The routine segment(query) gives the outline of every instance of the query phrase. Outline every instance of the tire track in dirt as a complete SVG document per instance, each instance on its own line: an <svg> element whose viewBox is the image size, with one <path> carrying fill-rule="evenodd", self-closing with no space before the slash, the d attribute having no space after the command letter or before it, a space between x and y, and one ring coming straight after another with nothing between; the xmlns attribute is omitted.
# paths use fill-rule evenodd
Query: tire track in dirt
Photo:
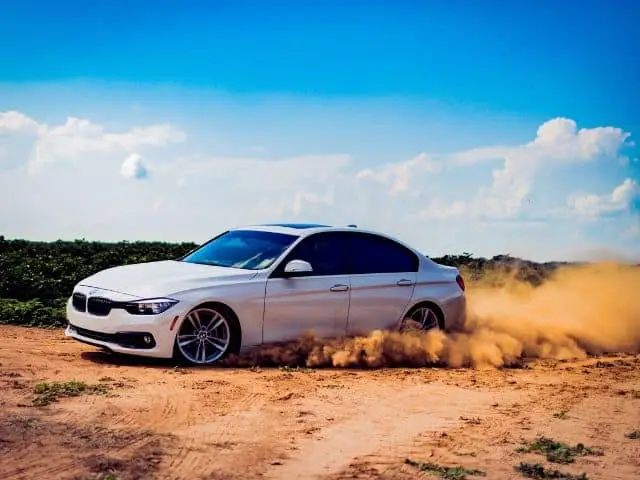
<svg viewBox="0 0 640 480"><path fill-rule="evenodd" d="M1 462L0 467L0 479L74 478L86 472L87 466L86 462L94 458L106 455L123 458L132 456L123 453L135 451L135 445L144 446L158 437L142 431L106 427L92 422L66 421L66 414L58 415L56 409L57 405L44 409L21 411L15 409L10 412L4 411L0 417L0 453L10 459L11 463ZM64 399L72 404L76 399Z"/></svg>
<svg viewBox="0 0 640 480"><path fill-rule="evenodd" d="M16 479L51 478L69 478L77 469L77 462L65 452L65 448L60 445L62 439L58 438L56 444L53 448L56 452L56 461L52 463L50 458L42 457L42 448L50 448L48 440L50 434L49 421L59 425L66 425L73 422L74 412L60 408L60 403L43 406L32 406L31 402L34 397L33 387L37 382L50 379L40 376L44 369L33 371L31 367L20 374L19 384L3 385L13 402L9 405L4 405L0 413L0 457L4 456L3 450L11 450L11 463L0 462L0 479ZM9 440L1 438L7 436L7 425L9 425L9 434L19 432L18 436ZM92 399L84 397L85 403L91 403ZM25 439L32 439L28 443Z"/></svg>
<svg viewBox="0 0 640 480"><path fill-rule="evenodd" d="M6 469L0 466L0 477L4 480L32 480L36 478L50 478L61 479L73 477L77 470L76 466L78 462L72 458L58 458L54 464L49 459L37 454L37 449L30 449L23 450L24 454L17 457L12 457L12 465L8 465Z"/></svg>
<svg viewBox="0 0 640 480"><path fill-rule="evenodd" d="M168 382L167 388L157 389L158 381L154 381L156 376L151 370L151 378L147 380L148 384L137 385L131 384L125 389L117 386L124 380L116 380L102 383L112 387L106 396L84 396L71 399L65 399L55 405L51 418L61 423L72 424L79 418L85 419L83 423L98 426L104 426L115 432L124 433L117 445L112 445L106 453L121 458L126 457L155 443L159 438L172 432L172 425L187 422L190 415L192 402L189 395L184 395L183 389L177 387L175 382ZM181 409L177 408L177 403L181 403ZM126 435L132 431L136 435Z"/></svg>
<svg viewBox="0 0 640 480"><path fill-rule="evenodd" d="M170 456L174 455L175 445L174 429L178 425L183 425L191 422L194 402L191 394L182 384L176 380L174 372L161 370L149 369L149 374L144 383L133 385L134 388L121 391L118 398L109 399L109 406L103 407L99 416L99 421L103 424L107 423L113 428L147 433L130 440L111 452L118 457L127 457L151 447L167 435L171 438L170 442L163 442L164 456ZM131 367L131 375L141 374Z"/></svg>
<svg viewBox="0 0 640 480"><path fill-rule="evenodd" d="M623 464L615 478L636 478L628 474L638 469L636 440L626 440L624 434L639 427L636 414L640 400L640 356L615 359L601 357L578 362L532 363L526 369L487 371L460 369L388 369L373 371L343 370L204 368L176 369L169 365L94 355L87 346L60 340L60 332L0 326L0 332L20 338L20 353L8 343L0 348L0 478L32 479L43 478L92 478L108 469L110 457L124 462L116 473L119 478L133 478L134 471L146 479L193 480L272 478L415 478L416 470L401 465L406 457L446 465L457 463L487 471L489 478L514 478L513 466L520 458L514 451L521 435L531 438L540 432L573 442L585 441L604 446L607 454L593 461ZM113 388L118 397L97 395L63 399L45 408L17 408L31 401L33 383L42 380L78 380L96 384L105 375L134 388ZM16 415L21 423L34 416L42 421L38 431L5 429L7 415ZM582 460L576 468L588 470L589 478L596 478L605 468ZM569 409L569 419L558 420L552 414ZM14 379L27 385L26 390L12 386ZM585 429L581 432L570 426L573 420ZM480 418L480 423L469 422L459 417ZM462 455L472 451L473 458Z"/></svg>
<svg viewBox="0 0 640 480"><path fill-rule="evenodd" d="M255 431L256 420L260 418L260 412L266 400L266 395L256 392L255 388L239 399L235 400L232 410L220 417L190 425L173 433L182 440L170 463L166 465L168 479L176 480L185 478L180 472L198 472L204 474L220 468L220 458L217 458L218 464L212 466L212 454L214 450L234 445L240 441L245 441L251 438Z"/></svg>
<svg viewBox="0 0 640 480"><path fill-rule="evenodd" d="M145 385L137 386L135 390L122 393L120 398L112 399L111 404L117 408L118 412L109 420L118 425L127 426L133 426L144 429L148 429L164 433L171 432L173 425L188 422L191 417L193 401L189 392L169 381L160 388L156 385Z"/></svg>
<svg viewBox="0 0 640 480"><path fill-rule="evenodd" d="M336 473L345 468L351 460L373 453L382 448L392 451L398 446L411 442L418 435L426 431L449 428L457 424L461 415L478 415L489 411L489 405L496 400L495 394L468 390L441 384L427 384L395 389L377 389L375 396L358 395L362 400L356 403L344 398L343 410L347 415L317 432L317 437L300 443L294 456L266 472L265 478L280 479L304 479L319 478Z"/></svg>

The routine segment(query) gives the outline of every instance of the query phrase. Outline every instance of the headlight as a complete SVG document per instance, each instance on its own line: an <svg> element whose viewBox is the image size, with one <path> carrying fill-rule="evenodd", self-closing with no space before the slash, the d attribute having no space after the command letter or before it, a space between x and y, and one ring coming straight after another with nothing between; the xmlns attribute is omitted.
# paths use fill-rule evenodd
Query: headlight
<svg viewBox="0 0 640 480"><path fill-rule="evenodd" d="M179 301L169 298L154 298L152 299L148 299L131 302L127 302L124 309L131 314L142 315L156 315L164 312L177 303Z"/></svg>

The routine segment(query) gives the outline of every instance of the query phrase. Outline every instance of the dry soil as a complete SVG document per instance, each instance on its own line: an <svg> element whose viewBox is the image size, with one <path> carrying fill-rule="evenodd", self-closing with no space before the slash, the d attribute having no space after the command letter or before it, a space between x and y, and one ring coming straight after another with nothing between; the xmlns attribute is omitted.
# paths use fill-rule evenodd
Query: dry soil
<svg viewBox="0 0 640 480"><path fill-rule="evenodd" d="M586 473L590 479L640 479L640 440L624 436L640 429L640 355L608 355L576 361L533 361L520 368L478 370L466 368L321 369L255 368L178 368L169 363L112 356L65 338L62 331L2 326L0 330L0 479L248 479L381 478L388 479L429 478L404 460L480 469L488 479L524 478L513 468L521 462L537 463L572 474ZM571 444L581 443L600 450L604 455L579 457L569 465L549 464L541 454L516 452L522 441L533 441L539 434ZM61 398L47 405L34 405L36 383L73 381L107 386L92 394Z"/></svg>

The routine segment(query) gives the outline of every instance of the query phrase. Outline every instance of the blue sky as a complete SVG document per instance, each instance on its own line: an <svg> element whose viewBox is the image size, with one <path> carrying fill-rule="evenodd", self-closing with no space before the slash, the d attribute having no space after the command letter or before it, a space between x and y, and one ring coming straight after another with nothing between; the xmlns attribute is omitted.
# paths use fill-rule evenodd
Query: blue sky
<svg viewBox="0 0 640 480"><path fill-rule="evenodd" d="M466 251L487 255L509 252L535 259L613 255L640 258L638 133L640 129L640 33L633 23L640 11L636 1L528 2L454 0L449 2L230 2L37 2L24 0L0 5L0 233L8 237L53 238L204 240L231 224L291 220L355 223L396 234L432 254Z"/></svg>

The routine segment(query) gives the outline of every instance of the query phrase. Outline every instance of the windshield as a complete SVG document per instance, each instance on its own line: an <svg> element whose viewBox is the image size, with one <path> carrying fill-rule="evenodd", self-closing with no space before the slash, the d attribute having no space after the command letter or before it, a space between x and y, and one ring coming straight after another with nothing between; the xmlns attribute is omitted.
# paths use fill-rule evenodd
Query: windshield
<svg viewBox="0 0 640 480"><path fill-rule="evenodd" d="M216 266L229 267L256 270L268 268L298 237L293 235L279 233L249 230L234 230L225 233L215 238L184 257L180 261Z"/></svg>

